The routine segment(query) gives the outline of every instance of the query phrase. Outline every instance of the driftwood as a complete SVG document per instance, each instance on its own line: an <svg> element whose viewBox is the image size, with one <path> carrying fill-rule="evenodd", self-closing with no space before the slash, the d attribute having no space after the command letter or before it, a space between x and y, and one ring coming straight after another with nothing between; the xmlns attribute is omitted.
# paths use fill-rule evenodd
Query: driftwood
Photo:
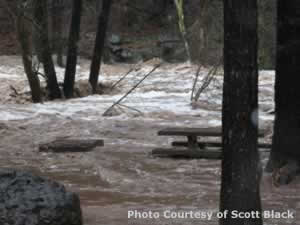
<svg viewBox="0 0 300 225"><path fill-rule="evenodd" d="M61 139L55 140L49 143L40 144L39 147L39 151L44 152L54 152L58 153L71 152L85 152L90 151L94 148L98 146L102 146L104 145L104 141L100 139L75 139L71 138L73 139Z"/></svg>
<svg viewBox="0 0 300 225"><path fill-rule="evenodd" d="M152 155L156 157L172 158L187 159L203 159L201 158L208 159L222 159L222 153L220 149L200 150L199 151L182 149L171 149L157 148L152 150Z"/></svg>

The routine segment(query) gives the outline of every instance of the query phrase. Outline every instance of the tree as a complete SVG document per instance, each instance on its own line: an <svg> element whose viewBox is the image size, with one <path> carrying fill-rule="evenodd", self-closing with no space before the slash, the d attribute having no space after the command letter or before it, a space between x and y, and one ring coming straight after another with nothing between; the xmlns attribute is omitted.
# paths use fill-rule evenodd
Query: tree
<svg viewBox="0 0 300 225"><path fill-rule="evenodd" d="M261 167L260 169L259 156L257 148L258 118L258 99L257 94L258 90L257 86L258 82L257 55L257 2L253 0L224 0L224 75L223 98L222 121L223 125L223 144L222 179L220 203L220 210L229 212L226 218L219 219L221 225L262 225L262 218L252 218L248 219L240 218L232 218L230 215L233 210L237 210L241 212L249 212L256 211L261 212L261 207L259 187Z"/></svg>
<svg viewBox="0 0 300 225"><path fill-rule="evenodd" d="M178 16L178 23L180 32L185 46L186 53L187 53L188 60L190 63L191 59L190 52L188 43L187 39L186 35L187 36L184 20L183 0L174 0L174 1L176 8Z"/></svg>
<svg viewBox="0 0 300 225"><path fill-rule="evenodd" d="M72 18L69 37L68 46L68 52L66 69L65 73L64 86L64 93L66 98L69 98L73 97L73 92L75 79L77 60L77 56L78 42L80 38L80 24L81 18L82 4L82 0L73 0Z"/></svg>
<svg viewBox="0 0 300 225"><path fill-rule="evenodd" d="M64 67L63 58L63 35L64 11L64 1L62 0L52 0L51 5L52 31L52 42L53 48L54 50L57 55L57 62L58 66L63 67Z"/></svg>
<svg viewBox="0 0 300 225"><path fill-rule="evenodd" d="M104 49L104 45L105 41L107 27L109 19L110 14L110 10L112 2L112 0L103 0L102 5L102 10L100 14L99 13L97 31L94 49L91 66L89 78L89 81L92 87L92 90L94 94L97 92L98 79L101 65L101 61Z"/></svg>
<svg viewBox="0 0 300 225"><path fill-rule="evenodd" d="M47 85L47 88L49 92L49 98L52 99L61 98L61 93L58 84L54 65L50 48L48 34L48 22L47 1L35 0L33 2L33 10L34 26L36 38L36 48L38 52L39 58L43 65L45 73Z"/></svg>
<svg viewBox="0 0 300 225"><path fill-rule="evenodd" d="M32 100L35 104L36 103L42 102L42 98L41 94L40 83L37 73L34 72L32 68L32 56L31 39L30 41L31 34L30 36L31 30L27 20L27 23L26 20L23 15L19 14L18 14L16 18L17 19L16 24L17 33L22 53L22 59L24 67L25 72L28 80L31 92Z"/></svg>
<svg viewBox="0 0 300 225"><path fill-rule="evenodd" d="M39 78L32 68L32 51L31 38L32 34L31 23L25 17L26 10L20 2L16 8L16 2L6 0L7 7L12 14L13 18L15 19L16 29L18 40L20 44L22 55L22 59L26 76L28 80L30 89L31 91L32 101L35 103L41 102L42 100Z"/></svg>
<svg viewBox="0 0 300 225"><path fill-rule="evenodd" d="M297 165L294 169L286 174L293 173L297 170L299 170L300 152L298 149L300 145L300 140L299 136L300 132L300 87L299 89L300 77L299 75L300 71L300 11L299 2L296 0L283 1L285 0L277 0L277 33L276 56L276 68L275 91L275 113L274 130L271 153L267 168L267 171L272 172L275 174L285 167L292 163Z"/></svg>

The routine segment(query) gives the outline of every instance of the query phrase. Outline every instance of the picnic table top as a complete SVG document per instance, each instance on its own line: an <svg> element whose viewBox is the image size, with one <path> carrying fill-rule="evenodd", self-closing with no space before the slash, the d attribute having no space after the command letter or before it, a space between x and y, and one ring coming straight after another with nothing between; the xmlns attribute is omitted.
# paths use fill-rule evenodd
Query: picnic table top
<svg viewBox="0 0 300 225"><path fill-rule="evenodd" d="M179 127L172 127L163 129L159 131L158 130L158 135L161 136L205 136L218 137L222 136L222 128L220 125L219 127L215 127L199 128ZM264 132L263 130L259 130L259 135L260 137L264 136Z"/></svg>

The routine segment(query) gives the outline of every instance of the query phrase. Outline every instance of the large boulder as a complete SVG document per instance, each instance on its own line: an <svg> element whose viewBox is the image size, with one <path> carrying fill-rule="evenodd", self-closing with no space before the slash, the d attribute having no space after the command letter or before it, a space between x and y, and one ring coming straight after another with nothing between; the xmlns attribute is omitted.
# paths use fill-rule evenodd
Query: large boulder
<svg viewBox="0 0 300 225"><path fill-rule="evenodd" d="M0 224L3 225L82 225L82 218L79 198L76 194L66 191L63 185L53 181L21 171L17 171L13 169L0 169Z"/></svg>

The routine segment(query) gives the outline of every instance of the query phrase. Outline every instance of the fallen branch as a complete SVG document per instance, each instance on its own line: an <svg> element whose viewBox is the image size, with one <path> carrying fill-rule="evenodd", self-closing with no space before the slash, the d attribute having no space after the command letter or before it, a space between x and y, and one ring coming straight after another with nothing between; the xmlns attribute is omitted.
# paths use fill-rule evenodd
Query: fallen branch
<svg viewBox="0 0 300 225"><path fill-rule="evenodd" d="M134 70L136 69L131 68L125 75L120 78L117 82L113 84L110 88L112 90L122 81Z"/></svg>
<svg viewBox="0 0 300 225"><path fill-rule="evenodd" d="M118 105L122 107L124 107L130 109L130 110L138 112L140 114L144 114L139 110L137 109L123 104L119 103Z"/></svg>
<svg viewBox="0 0 300 225"><path fill-rule="evenodd" d="M198 101L201 94L209 85L213 79L219 67L222 63L222 57L217 64L212 68L211 69L205 77L203 78L201 87L198 90L195 96L194 101Z"/></svg>
<svg viewBox="0 0 300 225"><path fill-rule="evenodd" d="M11 85L10 84L10 89L13 91L16 96L20 95L16 89L17 88L15 88Z"/></svg>
<svg viewBox="0 0 300 225"><path fill-rule="evenodd" d="M127 96L135 90L146 78L152 74L155 70L161 66L161 63L160 63L156 65L155 65L152 70L145 75L139 82L135 85L123 96L116 102L106 110L103 114L103 116L107 116L108 112L110 112L111 109L117 105L121 103L120 102L124 100Z"/></svg>

